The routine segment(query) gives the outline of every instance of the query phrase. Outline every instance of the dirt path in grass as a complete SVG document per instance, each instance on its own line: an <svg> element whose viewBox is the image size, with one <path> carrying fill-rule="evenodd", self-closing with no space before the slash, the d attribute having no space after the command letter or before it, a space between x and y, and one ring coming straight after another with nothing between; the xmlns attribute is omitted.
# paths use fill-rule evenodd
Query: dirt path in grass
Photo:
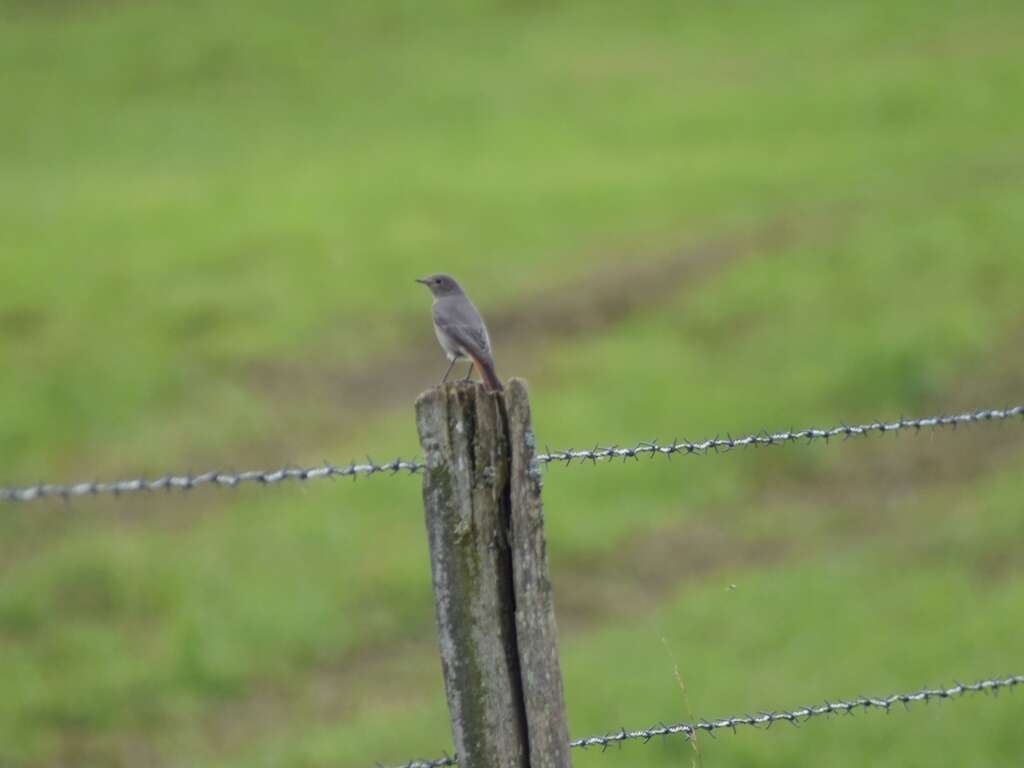
<svg viewBox="0 0 1024 768"><path fill-rule="evenodd" d="M816 450L843 451L843 459L808 477L772 459L771 451L761 451L754 492L742 502L703 511L700 517L639 534L620 543L612 553L556 560L552 566L562 638L572 638L607 624L632 620L651 612L687 584L719 579L725 591L749 569L796 561L828 550L853 548L884 537L895 542L911 539L922 523L922 499L948 492L948 506L927 509L928 523L950 514L957 498L971 492L970 484L1009 461L1019 461L1024 452L1024 430L1017 422L901 436L879 436L815 448L779 447L777 451ZM198 758L247 754L256 738L282 739L317 724L341 723L361 710L408 712L419 703L442 695L432 628L424 625L421 638L374 645L311 669L288 685L258 685L246 695L154 733L123 730L89 740L69 738L56 765L111 764L165 766L181 764L175 757L182 732L198 742ZM969 403L1006 401L1024 391L1024 362L1013 356L996 356L929 405L927 410L954 411ZM553 473L601 469L551 467ZM766 516L774 521L770 529L755 524ZM439 734L439 750L447 744L447 734ZM1024 330L1011 341L1024 344ZM730 461L729 455L707 460ZM979 559L979 571L990 567Z"/></svg>
<svg viewBox="0 0 1024 768"><path fill-rule="evenodd" d="M678 299L680 293L695 292L716 275L746 259L767 256L797 245L840 236L856 212L854 208L835 206L810 215L776 219L742 232L629 258L596 257L602 267L574 278L571 285L551 286L524 300L487 312L493 338L501 341L501 371L535 380L544 378L539 363L545 349L576 336L597 334L635 312L645 311ZM335 445L389 409L410 408L414 394L433 384L443 371L445 362L428 331L426 344L409 345L355 367L341 368L314 359L303 364L267 362L250 366L239 383L274 403L274 422L265 429L266 439L233 446L222 455L191 455L186 460L169 457L160 470L185 472L228 467L238 470L280 468L326 444ZM81 499L68 504L53 500L14 509L26 524L11 527L0 541L0 575L24 559L74 533L79 525L151 526L171 531L187 530L195 522L225 506L224 501L229 489L205 487L190 494L184 505L179 492ZM117 478L158 474L139 465L119 468ZM422 323L402 334L406 338L424 338ZM419 446L409 445L407 456L415 455ZM114 479L103 472L98 479Z"/></svg>
<svg viewBox="0 0 1024 768"><path fill-rule="evenodd" d="M487 310L490 335L495 339L500 367L505 375L527 376L536 369L536 350L574 337L598 334L635 312L654 308L676 299L681 291L695 291L710 278L743 259L771 253L809 239L840 223L833 212L818 219L778 219L748 231L672 249L639 253L634 257L622 254L594 258L602 267L574 276L570 282L542 288L538 293L508 306ZM337 369L328 364L309 363L300 369L270 361L253 366L249 383L271 400L309 400L323 404L335 426L352 418L365 423L367 409L410 406L413 393L434 385L447 364L434 342L426 307L422 318L400 335L424 341L398 350L355 369Z"/></svg>

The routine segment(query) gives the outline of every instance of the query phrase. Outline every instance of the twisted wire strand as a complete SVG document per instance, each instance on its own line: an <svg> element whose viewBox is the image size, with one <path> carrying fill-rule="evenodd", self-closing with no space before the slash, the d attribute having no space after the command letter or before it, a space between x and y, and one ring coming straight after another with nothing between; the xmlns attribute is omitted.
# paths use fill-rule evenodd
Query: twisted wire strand
<svg viewBox="0 0 1024 768"><path fill-rule="evenodd" d="M1004 409L987 409L947 416L937 416L913 419L902 418L893 422L875 422L853 425L843 424L827 428L812 428L774 432L762 432L739 437L717 437L696 442L674 440L666 445L655 440L641 442L631 447L597 447L582 450L568 449L539 454L535 459L541 464L560 462L567 465L577 460L595 463L616 458L637 459L645 455L661 455L670 457L676 454L698 454L726 452L739 448L771 446L802 441L809 443L822 440L827 443L834 438L849 438L874 434L888 434L906 430L932 429L1006 420L1024 415L1024 404Z"/></svg>
<svg viewBox="0 0 1024 768"><path fill-rule="evenodd" d="M849 700L827 701L821 705L801 707L793 710L765 712L721 718L717 720L654 726L646 729L626 730L574 740L569 745L575 748L599 747L603 750L610 746L632 740L647 742L658 736L681 735L688 739L701 732L712 733L723 728L735 732L737 727L744 726L756 728L763 725L768 727L778 722L786 722L795 725L815 717L837 714L853 715L857 710L881 709L887 712L896 704L903 704L907 709L912 703L927 702L934 699L949 699L961 697L969 693L996 693L1002 689L1012 689L1018 685L1024 685L1024 675L1013 675L1002 678L986 679L968 684L958 684L945 688L926 688L910 693L893 694L885 697L857 697Z"/></svg>
<svg viewBox="0 0 1024 768"><path fill-rule="evenodd" d="M450 756L444 756L444 757L432 760L414 760L393 768L445 768L457 765L457 758ZM377 768L384 768L381 764L377 763Z"/></svg>
<svg viewBox="0 0 1024 768"><path fill-rule="evenodd" d="M820 705L800 707L790 710L765 712L669 725L661 724L646 728L631 730L623 729L605 734L572 740L569 747L584 749L598 746L602 751L628 741L639 741L647 743L658 737L681 736L689 740L701 732L712 734L716 731L724 729L734 732L740 727L769 728L775 723L782 722L796 725L816 717L835 715L853 715L856 711L883 710L888 713L894 705L900 704L909 709L910 705L916 703L960 698L968 694L997 694L1004 689L1012 690L1019 685L1024 685L1024 675L1013 675L1005 677L984 679L970 684L958 683L950 687L926 688L910 693L898 693L883 697L858 697L846 700L828 701ZM441 768L457 765L457 757L447 756L433 760L414 760L393 768Z"/></svg>
<svg viewBox="0 0 1024 768"><path fill-rule="evenodd" d="M717 437L697 442L675 440L665 444L654 441L643 441L631 447L610 446L579 450L571 449L541 453L535 458L539 464L562 463L568 465L577 460L597 462L615 459L638 459L642 456L702 455L711 452L719 453L747 447L762 447L804 441L808 443L875 434L888 434L906 430L919 430L1004 421L1024 414L1024 404L1004 409L987 409L953 415L860 424L775 432L762 432L739 437ZM0 488L0 502L26 502L55 497L66 499L103 494L121 494L167 490L189 490L202 485L233 487L248 483L269 485L289 480L304 481L325 478L353 477L381 473L420 473L426 465L421 461L399 459L379 464L368 458L367 462L338 466L327 462L317 467L246 471L242 472L211 471L200 474L175 475L167 474L152 480L141 478L104 482L90 481L67 485L44 483L17 488Z"/></svg>
<svg viewBox="0 0 1024 768"><path fill-rule="evenodd" d="M27 502L52 497L68 500L75 497L109 494L116 495L139 492L152 492L164 490L190 490L203 485L234 487L248 483L269 485L290 480L303 481L325 478L341 478L382 473L398 474L402 472L413 474L420 472L425 465L417 461L399 460L379 464L370 459L364 463L352 463L342 466L326 463L321 466L306 468L284 468L272 470L255 470L240 472L211 471L200 474L175 475L167 474L152 480L142 478L104 482L82 482L70 485L52 484L40 484L18 488L0 488L0 502Z"/></svg>

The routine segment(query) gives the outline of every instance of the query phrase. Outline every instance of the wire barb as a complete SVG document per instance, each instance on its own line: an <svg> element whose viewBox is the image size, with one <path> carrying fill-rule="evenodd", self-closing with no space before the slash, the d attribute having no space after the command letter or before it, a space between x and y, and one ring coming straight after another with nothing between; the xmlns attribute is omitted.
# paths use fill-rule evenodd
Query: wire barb
<svg viewBox="0 0 1024 768"><path fill-rule="evenodd" d="M797 725L812 718L838 714L853 715L855 710L879 709L889 712L893 704L900 702L907 710L912 703L928 702L934 699L954 699L968 694L990 693L994 696L1004 689L1012 690L1019 685L1024 685L1024 675L1012 675L1006 677L985 679L969 684L957 683L951 687L926 688L910 693L898 693L883 697L858 697L846 700L826 701L821 705L800 707L792 710L774 711L726 717L713 720L701 720L691 723L661 724L646 728L631 730L623 728L606 734L572 740L569 747L583 749L596 747L603 751L628 741L651 742L655 737L677 735L691 740L698 731L714 737L716 731L726 729L736 733L737 728L743 726L755 729L764 726L766 731L774 723L782 721ZM405 763L394 768L440 768L457 765L457 757L446 757L433 761L414 761Z"/></svg>

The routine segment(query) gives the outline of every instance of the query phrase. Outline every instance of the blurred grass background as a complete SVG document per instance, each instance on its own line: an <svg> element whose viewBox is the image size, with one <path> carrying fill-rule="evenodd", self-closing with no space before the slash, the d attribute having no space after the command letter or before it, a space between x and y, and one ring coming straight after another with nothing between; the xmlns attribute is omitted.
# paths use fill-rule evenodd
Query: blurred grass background
<svg viewBox="0 0 1024 768"><path fill-rule="evenodd" d="M1024 225L1024 7L1014 2L714 3L347 2L143 3L0 0L0 484L312 463L415 453L412 400L444 371L417 276L442 269L458 276L490 320L501 374L530 379L538 440L559 447L750 431L1019 403L1024 387L1022 284ZM1024 431L1017 425L635 465L549 469L544 492L573 735L715 716L1021 671ZM0 516L0 766L365 766L439 754L450 745L434 632L418 479L403 478L6 507ZM1010 764L1021 749L1018 700L919 707L913 713L700 740L703 765L859 765ZM578 766L690 764L690 746L673 741L574 756Z"/></svg>

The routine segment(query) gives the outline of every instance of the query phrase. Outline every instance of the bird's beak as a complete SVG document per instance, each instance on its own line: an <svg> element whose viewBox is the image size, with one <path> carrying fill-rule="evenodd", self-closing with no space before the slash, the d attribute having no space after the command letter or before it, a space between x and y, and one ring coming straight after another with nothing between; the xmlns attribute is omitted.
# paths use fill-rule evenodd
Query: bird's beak
<svg viewBox="0 0 1024 768"><path fill-rule="evenodd" d="M424 278L416 278L414 282L422 284L424 285L428 285L428 280Z"/></svg>

